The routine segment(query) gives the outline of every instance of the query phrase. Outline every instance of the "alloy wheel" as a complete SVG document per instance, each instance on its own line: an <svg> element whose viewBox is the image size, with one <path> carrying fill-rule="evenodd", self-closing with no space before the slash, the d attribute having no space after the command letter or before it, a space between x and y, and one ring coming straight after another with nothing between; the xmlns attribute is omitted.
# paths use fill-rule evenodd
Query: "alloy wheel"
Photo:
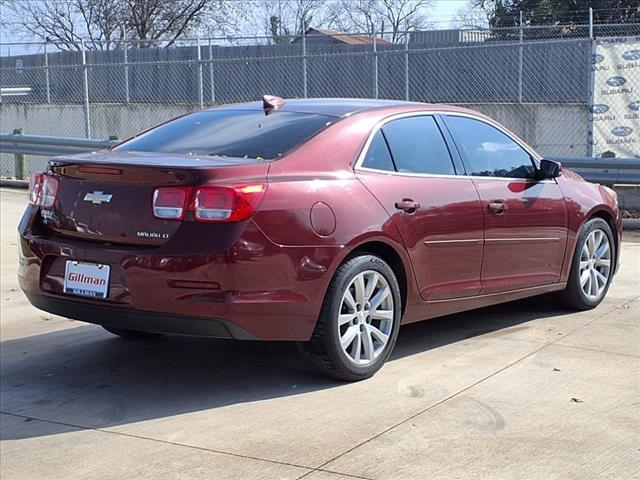
<svg viewBox="0 0 640 480"><path fill-rule="evenodd" d="M362 366L370 364L384 351L392 332L395 315L392 291L387 280L380 272L368 270L358 274L351 280L342 297L338 321L339 338L342 350L348 360L357 365Z"/></svg>
<svg viewBox="0 0 640 480"><path fill-rule="evenodd" d="M601 297L607 285L611 271L611 248L609 239L606 233L600 229L594 229L588 236L581 250L579 269L580 277L580 284L583 292L589 300L595 300Z"/></svg>

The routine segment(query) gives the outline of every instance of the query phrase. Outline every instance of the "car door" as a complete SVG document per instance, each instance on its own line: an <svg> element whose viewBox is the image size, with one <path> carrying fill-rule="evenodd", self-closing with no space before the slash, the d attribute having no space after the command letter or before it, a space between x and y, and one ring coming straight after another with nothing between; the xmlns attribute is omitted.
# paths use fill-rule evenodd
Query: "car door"
<svg viewBox="0 0 640 480"><path fill-rule="evenodd" d="M455 298L476 295L480 292L480 280L483 234L482 207L478 195L471 179L456 175L454 159L462 169L457 151L453 157L434 115L413 115L389 120L372 135L359 160L356 171L359 179L383 205L403 239L414 269L415 278L423 299L432 300Z"/></svg>
<svg viewBox="0 0 640 480"><path fill-rule="evenodd" d="M485 222L485 242L482 269L482 293L493 293L559 282L567 239L567 215L563 195L555 179L537 180L535 162L530 153L518 142L504 131L480 119L456 115L446 115L445 121L465 164L467 172L472 178L481 200Z"/></svg>

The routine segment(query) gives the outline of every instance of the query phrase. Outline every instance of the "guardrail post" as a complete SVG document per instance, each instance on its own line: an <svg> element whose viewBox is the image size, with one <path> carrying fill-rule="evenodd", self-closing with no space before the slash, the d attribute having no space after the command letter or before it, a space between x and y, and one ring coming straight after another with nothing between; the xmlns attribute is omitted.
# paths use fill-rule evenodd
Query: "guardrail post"
<svg viewBox="0 0 640 480"><path fill-rule="evenodd" d="M46 95L46 101L48 104L51 103L50 88L50 75L49 68L48 53L47 46L48 42L44 42L44 55L45 73Z"/></svg>
<svg viewBox="0 0 640 480"><path fill-rule="evenodd" d="M404 74L405 78L405 100L409 102L409 93L410 95L409 88L409 31L405 28L406 32L405 33L405 54L404 52L405 60L405 70Z"/></svg>
<svg viewBox="0 0 640 480"><path fill-rule="evenodd" d="M214 76L213 57L212 53L213 53L211 38L211 34L209 31L208 38L208 48L209 64L210 86L210 102L213 106L215 103L215 87Z"/></svg>
<svg viewBox="0 0 640 480"><path fill-rule="evenodd" d="M82 40L81 43L82 69L83 67L83 78L84 100L83 98L84 106L85 134L85 138L91 138L90 111L89 100L89 90L88 73L88 69L86 59L86 50L84 40Z"/></svg>
<svg viewBox="0 0 640 480"><path fill-rule="evenodd" d="M374 98L378 99L379 95L378 71L378 59L377 48L376 37L377 33L374 29L373 36L373 44L374 66Z"/></svg>
<svg viewBox="0 0 640 480"><path fill-rule="evenodd" d="M198 79L197 82L199 108L204 108L203 93L203 70L201 50L201 45L200 38L199 36L196 38L197 50Z"/></svg>
<svg viewBox="0 0 640 480"><path fill-rule="evenodd" d="M16 179L23 179L25 176L26 166L26 162L25 155L21 153L14 153L14 171ZM23 135L23 128L18 128L13 130L13 135Z"/></svg>
<svg viewBox="0 0 640 480"><path fill-rule="evenodd" d="M124 73L125 100L126 105L130 103L130 99L129 76L128 53L128 43L126 39L126 31L125 36L123 42L123 51Z"/></svg>

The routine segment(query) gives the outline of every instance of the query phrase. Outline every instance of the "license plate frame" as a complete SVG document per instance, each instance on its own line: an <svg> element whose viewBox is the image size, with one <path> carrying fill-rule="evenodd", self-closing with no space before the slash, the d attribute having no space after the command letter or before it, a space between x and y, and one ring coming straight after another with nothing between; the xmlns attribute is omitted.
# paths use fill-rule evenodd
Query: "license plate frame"
<svg viewBox="0 0 640 480"><path fill-rule="evenodd" d="M110 265L87 262L82 262L74 260L66 260L65 273L63 281L63 292L67 294L96 299L103 300L108 297L110 276Z"/></svg>

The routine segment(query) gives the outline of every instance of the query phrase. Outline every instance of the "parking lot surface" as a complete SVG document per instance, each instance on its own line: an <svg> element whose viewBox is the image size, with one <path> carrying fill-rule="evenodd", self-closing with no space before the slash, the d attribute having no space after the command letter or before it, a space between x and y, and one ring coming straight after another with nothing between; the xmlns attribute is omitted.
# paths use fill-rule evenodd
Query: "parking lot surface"
<svg viewBox="0 0 640 480"><path fill-rule="evenodd" d="M640 232L624 231L621 268L602 306L588 312L568 312L547 295L402 327L392 359L373 379L348 385L315 375L300 362L294 345L175 337L146 342L127 341L109 334L100 327L55 316L32 308L17 286L17 225L26 201L26 191L1 190L1 318L0 477L4 479L100 479L133 478L338 480L352 478L379 479L640 479Z"/></svg>

